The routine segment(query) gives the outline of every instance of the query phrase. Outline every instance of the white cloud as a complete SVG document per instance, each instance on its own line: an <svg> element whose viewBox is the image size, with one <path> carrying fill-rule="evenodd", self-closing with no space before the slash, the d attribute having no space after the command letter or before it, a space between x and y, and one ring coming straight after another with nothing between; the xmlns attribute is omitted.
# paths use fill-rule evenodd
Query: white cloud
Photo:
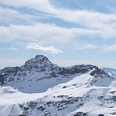
<svg viewBox="0 0 116 116"><path fill-rule="evenodd" d="M36 21L32 19L38 18L37 14L35 17L29 14L26 14L25 16L19 12L11 9L5 8L4 9L0 7L0 16L2 17L1 20L2 21L14 18L14 17L17 18L28 21L32 24L32 22L37 24L38 22L38 25L30 26L25 26L21 25L19 26L13 25L9 27L7 27L11 32L5 33L5 35L3 31L4 39L8 34L12 34L12 32L13 31L14 31L13 36L14 36L15 33L24 38L34 38L36 39L41 38L47 37L59 39L60 37L63 42L63 37L66 38L73 38L76 34L76 36L79 35L98 35L104 37L102 38L107 38L116 37L116 14L106 14L98 12L82 10L75 10L59 8L56 8L50 4L49 0L19 0L21 1L15 0L2 0L4 1L0 1L0 3L1 3L14 6L15 7L23 7L32 8L50 14L51 17L59 18L67 22L72 22L78 24L84 28L72 28L70 29L64 28L49 24L43 24L37 21ZM14 26L15 26L16 30L16 31L12 29L10 28ZM17 28L22 28L23 32L19 29ZM34 37L34 34L36 35L38 36ZM4 27L0 27L3 28L4 30ZM32 34L32 32L35 33L33 34ZM29 29L29 30L27 29L28 27ZM14 37L10 37L13 38L15 38ZM25 35L24 33L25 31Z"/></svg>
<svg viewBox="0 0 116 116"><path fill-rule="evenodd" d="M23 39L30 40L34 42L39 42L48 43L52 42L63 43L71 42L72 41L74 37L78 37L82 35L88 35L92 34L90 35L99 34L96 31L87 29L75 28L69 28L71 29L67 28L59 27L55 25L51 24L45 24L39 23L36 25L12 25L5 27L7 26L0 26L0 39L1 37L0 41L7 41L19 39Z"/></svg>
<svg viewBox="0 0 116 116"><path fill-rule="evenodd" d="M19 0L21 1L15 0L3 0L5 1L0 1L1 3L13 6L18 7L27 7L32 8L45 12L53 12L53 10L55 10L51 5L48 0Z"/></svg>
<svg viewBox="0 0 116 116"><path fill-rule="evenodd" d="M73 22L74 23L78 24L84 28L82 29L89 29L87 30L91 29L91 30L96 32L96 33L104 38L107 38L116 37L116 32L115 34L116 28L116 14L106 14L98 12L91 11L81 10L82 11L77 10L61 9L60 10L56 12L55 16L58 18L60 18L64 20L65 21ZM84 33L84 30L83 31Z"/></svg>
<svg viewBox="0 0 116 116"><path fill-rule="evenodd" d="M103 46L103 51L116 51L116 41L113 45L108 46L104 45L106 46Z"/></svg>
<svg viewBox="0 0 116 116"><path fill-rule="evenodd" d="M13 44L10 49L11 50L18 51L20 49L17 49Z"/></svg>
<svg viewBox="0 0 116 116"><path fill-rule="evenodd" d="M116 14L106 14L98 12L83 10L75 10L59 8L55 8L54 6L50 4L49 0L22 0L18 1L14 0L5 0L0 2L8 5L12 5L16 7L26 7L31 8L42 11L43 12L51 14L52 17L55 17L60 18L66 21L72 22L85 26L83 27L87 26L88 28L103 29L105 28L103 27L111 27L115 26L116 22Z"/></svg>
<svg viewBox="0 0 116 116"><path fill-rule="evenodd" d="M0 15L1 19L0 17L0 23L3 24L14 24L15 23L19 25L20 23L24 24L23 23L29 24L27 23L31 24L35 23L33 21L35 18L36 20L39 19L43 18L40 16L36 16L32 14L26 13L28 14L24 13L24 14L17 10L11 9L7 7L3 8L5 7L0 7Z"/></svg>
<svg viewBox="0 0 116 116"><path fill-rule="evenodd" d="M21 39L25 39L30 40L33 42L44 42L48 43L53 42L64 43L71 42L73 38L77 38L83 36L97 36L95 35L105 38L111 38L109 39L116 37L116 14L106 14L98 12L82 10L75 10L59 8L56 8L50 4L49 0L22 0L18 1L14 0L5 0L0 2L1 3L14 6L15 7L21 7L32 8L50 14L51 17L59 18L67 22L72 22L80 25L83 28L79 28L75 26L75 28L71 28L61 27L56 24L57 25L51 24L44 24L34 20L37 17L38 19L38 16L36 16L35 17L29 14L26 14L25 16L19 12L11 9L0 8L0 16L2 17L0 20L3 21L14 18L15 22L17 17L18 18L22 20L25 20L30 22L30 24L35 24L33 25L13 25L11 22L11 25L6 27L4 26L0 26L0 36L1 40L0 41L7 41L20 38ZM86 46L91 48L93 47L91 46Z"/></svg>
<svg viewBox="0 0 116 116"><path fill-rule="evenodd" d="M38 51L42 51L55 54L63 53L64 52L60 50L55 48L54 46L49 46L47 47L41 46L35 43L30 43L26 48L26 49L30 49Z"/></svg>
<svg viewBox="0 0 116 116"><path fill-rule="evenodd" d="M50 4L49 0L22 0L18 1L14 0L3 0L5 1L1 1L1 3L14 6L17 7L26 7L36 9L50 14L54 14L51 16L53 16L63 19L67 21L84 24L84 25L89 22L90 23L90 21L93 25L94 22L108 22L112 20L116 20L116 15L114 14L105 14L97 12L92 11L80 10L74 10L68 9L58 8L58 7L56 8L52 5ZM90 25L92 24L88 24Z"/></svg>

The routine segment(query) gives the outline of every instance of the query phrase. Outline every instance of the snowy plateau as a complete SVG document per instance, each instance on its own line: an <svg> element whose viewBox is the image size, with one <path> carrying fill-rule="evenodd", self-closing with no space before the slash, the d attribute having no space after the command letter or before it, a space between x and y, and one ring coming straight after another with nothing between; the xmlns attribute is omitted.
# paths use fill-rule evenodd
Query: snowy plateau
<svg viewBox="0 0 116 116"><path fill-rule="evenodd" d="M29 60L25 62L25 64L19 67L7 67L0 70L0 116L116 116L116 70L108 68L101 68L101 69L96 66L90 65L84 65L86 64L72 66L68 67L61 67L57 65L52 63L48 58L42 55L37 55L36 57Z"/></svg>

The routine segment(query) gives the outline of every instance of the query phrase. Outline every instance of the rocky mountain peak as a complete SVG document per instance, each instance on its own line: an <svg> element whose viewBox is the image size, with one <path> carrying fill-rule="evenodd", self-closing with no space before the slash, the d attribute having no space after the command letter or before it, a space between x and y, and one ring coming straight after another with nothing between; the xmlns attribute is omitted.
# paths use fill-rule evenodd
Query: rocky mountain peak
<svg viewBox="0 0 116 116"><path fill-rule="evenodd" d="M37 60L43 61L47 61L51 63L47 57L43 55L36 55L34 59Z"/></svg>
<svg viewBox="0 0 116 116"><path fill-rule="evenodd" d="M48 65L53 63L51 62L50 62L48 58L45 56L41 55L37 55L36 57L31 59L27 61L26 61L24 66L26 67L30 67L43 66Z"/></svg>
<svg viewBox="0 0 116 116"><path fill-rule="evenodd" d="M91 76L98 77L110 77L107 73L97 67L95 67L90 73Z"/></svg>

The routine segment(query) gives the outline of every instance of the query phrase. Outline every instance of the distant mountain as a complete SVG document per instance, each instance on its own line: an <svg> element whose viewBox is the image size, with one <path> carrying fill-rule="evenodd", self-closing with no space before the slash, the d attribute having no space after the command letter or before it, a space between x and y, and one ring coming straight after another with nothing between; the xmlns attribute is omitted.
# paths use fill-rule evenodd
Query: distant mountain
<svg viewBox="0 0 116 116"><path fill-rule="evenodd" d="M42 55L37 55L36 57L29 60L22 66L20 67L8 67L1 70L0 71L0 116L111 116L116 115L116 82L114 78L96 66L90 65L77 65L69 67L61 67L57 65L52 63L48 58Z"/></svg>
<svg viewBox="0 0 116 116"><path fill-rule="evenodd" d="M116 69L106 67L102 67L101 70L102 70L109 75L116 79Z"/></svg>

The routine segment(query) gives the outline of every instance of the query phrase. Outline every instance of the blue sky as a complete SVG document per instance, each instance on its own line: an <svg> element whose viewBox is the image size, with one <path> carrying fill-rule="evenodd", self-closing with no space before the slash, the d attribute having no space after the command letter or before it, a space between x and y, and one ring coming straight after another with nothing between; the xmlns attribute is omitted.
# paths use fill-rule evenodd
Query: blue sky
<svg viewBox="0 0 116 116"><path fill-rule="evenodd" d="M23 65L25 61L36 56L36 55L41 54L47 56L52 62L57 64L61 66L69 66L77 64L92 64L101 67L105 66L109 67L116 68L116 9L116 0L99 0L95 1L91 0L85 1L87 0L18 0L4 0L0 2L0 68L12 66L19 66Z"/></svg>

